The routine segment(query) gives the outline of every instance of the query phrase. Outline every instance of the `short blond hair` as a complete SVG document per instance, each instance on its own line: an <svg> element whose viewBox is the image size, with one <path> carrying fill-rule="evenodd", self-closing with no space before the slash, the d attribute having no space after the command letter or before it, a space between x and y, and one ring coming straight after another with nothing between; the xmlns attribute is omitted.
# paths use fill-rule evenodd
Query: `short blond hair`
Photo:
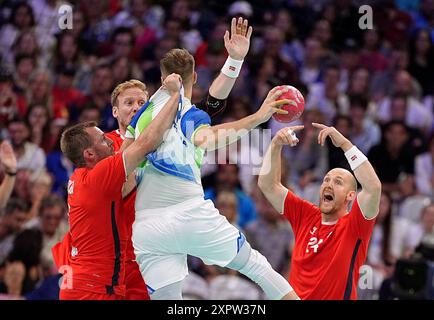
<svg viewBox="0 0 434 320"><path fill-rule="evenodd" d="M164 55L160 62L160 68L163 76L167 76L172 73L179 74L184 82L187 83L191 81L195 65L195 61L193 56L185 49L172 49Z"/></svg>
<svg viewBox="0 0 434 320"><path fill-rule="evenodd" d="M113 107L118 105L117 104L117 100L119 95L126 90L132 88L138 88L143 91L147 96L148 94L146 85L142 82L138 80L134 79L130 80L126 81L116 86L111 95L111 103Z"/></svg>

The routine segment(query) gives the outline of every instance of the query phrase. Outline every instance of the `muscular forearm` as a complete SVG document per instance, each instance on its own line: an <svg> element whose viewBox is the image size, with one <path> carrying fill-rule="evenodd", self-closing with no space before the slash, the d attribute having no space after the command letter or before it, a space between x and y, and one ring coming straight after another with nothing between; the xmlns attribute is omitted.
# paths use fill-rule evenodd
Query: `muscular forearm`
<svg viewBox="0 0 434 320"><path fill-rule="evenodd" d="M0 186L0 209L1 209L5 207L10 196L13 190L15 181L15 176L13 176L5 175L5 176L1 185Z"/></svg>
<svg viewBox="0 0 434 320"><path fill-rule="evenodd" d="M212 150L220 148L230 144L236 141L241 138L245 135L252 129L257 126L261 123L259 115L254 114L234 122L226 123L203 129L198 131L194 138L195 145L208 150Z"/></svg>
<svg viewBox="0 0 434 320"><path fill-rule="evenodd" d="M213 97L217 99L221 99L222 100L227 98L233 87L236 81L236 78L231 78L220 72L218 76L213 82L210 88L209 89L209 94Z"/></svg>

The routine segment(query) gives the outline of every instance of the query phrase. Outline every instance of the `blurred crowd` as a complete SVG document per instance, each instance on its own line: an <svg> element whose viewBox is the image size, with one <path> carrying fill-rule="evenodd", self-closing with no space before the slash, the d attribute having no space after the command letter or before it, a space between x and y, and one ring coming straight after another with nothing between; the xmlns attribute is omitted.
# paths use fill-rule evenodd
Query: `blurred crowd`
<svg viewBox="0 0 434 320"><path fill-rule="evenodd" d="M397 259L411 256L424 238L434 234L434 116L434 0L380 0L376 1L344 0L272 0L268 1L186 0L79 0L75 1L47 0L3 0L0 5L0 139L10 141L17 160L17 174L12 196L0 206L0 297L8 299L57 299L59 277L51 255L51 246L62 239L68 229L66 195L68 178L74 167L60 152L59 137L64 127L82 121L95 120L104 131L116 130L117 124L111 113L110 95L115 85L132 78L142 80L151 94L160 86L159 59L171 48L180 47L188 49L195 57L198 81L194 88L193 102L201 101L226 60L223 36L234 16L247 18L253 27L250 50L224 112L214 123L238 120L256 111L270 89L277 85L287 84L297 87L305 97L305 111L300 121L306 128L300 132L298 146L284 149L283 183L301 197L318 204L319 184L329 168L349 166L343 154L330 143L323 147L317 145L317 132L310 123L317 122L333 125L369 157L383 184L379 216L372 236L366 264L374 270L374 283L372 289L360 291L360 298L379 299L383 281L392 277ZM243 230L252 246L264 254L275 270L286 276L289 272L293 238L292 230L259 191L251 165L232 163L203 166L205 194L228 220ZM253 283L235 272L204 264L198 259L190 258L190 272L184 288L185 297L191 299L263 299L262 293ZM72 30L59 28L59 7L64 4L72 5ZM368 3L373 9L373 29L361 29L359 7ZM250 143L248 152L259 160L267 147L266 143ZM274 133L285 125L272 119L260 128ZM241 158L246 151L240 143L234 150ZM0 167L0 182L6 176Z"/></svg>

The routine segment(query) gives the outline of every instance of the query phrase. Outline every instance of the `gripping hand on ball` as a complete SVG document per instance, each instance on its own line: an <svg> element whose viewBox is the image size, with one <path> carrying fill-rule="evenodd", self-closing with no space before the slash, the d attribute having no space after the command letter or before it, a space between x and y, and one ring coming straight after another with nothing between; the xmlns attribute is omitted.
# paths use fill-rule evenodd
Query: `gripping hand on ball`
<svg viewBox="0 0 434 320"><path fill-rule="evenodd" d="M274 113L284 114L288 114L288 111L282 109L278 106L281 106L290 103L289 99L276 100L281 94L288 91L289 89L285 87L284 88L280 87L276 87L270 90L266 98L257 112L259 118L261 123L268 121Z"/></svg>

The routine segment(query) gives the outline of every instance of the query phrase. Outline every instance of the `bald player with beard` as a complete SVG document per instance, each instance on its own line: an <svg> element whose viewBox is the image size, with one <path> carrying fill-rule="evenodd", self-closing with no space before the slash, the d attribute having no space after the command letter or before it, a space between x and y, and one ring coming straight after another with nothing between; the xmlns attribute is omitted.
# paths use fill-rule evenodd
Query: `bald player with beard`
<svg viewBox="0 0 434 320"><path fill-rule="evenodd" d="M320 190L319 207L300 198L281 184L281 150L284 145L294 146L299 142L294 131L301 130L304 126L296 126L282 129L275 135L265 156L258 181L259 187L270 202L291 224L295 237L295 244L292 257L289 281L300 299L327 300L357 299L357 285L359 277L359 270L366 258L369 242L378 212L381 193L381 184L371 164L362 152L333 127L328 127L322 124L313 123L314 127L320 129L318 143L323 146L328 136L335 146L343 150L354 174L342 168L334 168L325 175ZM357 193L357 179L361 185L361 191ZM351 210L347 211L352 202Z"/></svg>

